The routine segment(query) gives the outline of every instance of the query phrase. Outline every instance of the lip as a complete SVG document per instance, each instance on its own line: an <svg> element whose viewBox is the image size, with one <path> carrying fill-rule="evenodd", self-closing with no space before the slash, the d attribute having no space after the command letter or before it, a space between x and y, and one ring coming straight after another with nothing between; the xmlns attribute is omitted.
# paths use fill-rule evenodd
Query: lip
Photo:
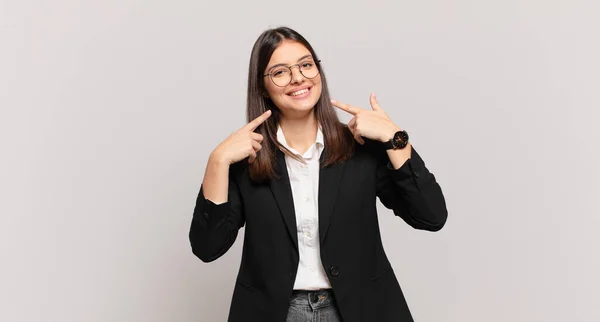
<svg viewBox="0 0 600 322"><path fill-rule="evenodd" d="M292 93L305 89L309 89L313 87L309 85L305 85L305 86L298 87L291 90L286 93L288 95L292 94Z"/></svg>
<svg viewBox="0 0 600 322"><path fill-rule="evenodd" d="M306 97L310 95L312 91L312 87L314 86L303 86L301 87L295 88L291 90L287 93L285 94L287 95L293 99L301 99ZM292 96L291 94L293 93L304 89L308 89L308 92L305 93L297 96Z"/></svg>

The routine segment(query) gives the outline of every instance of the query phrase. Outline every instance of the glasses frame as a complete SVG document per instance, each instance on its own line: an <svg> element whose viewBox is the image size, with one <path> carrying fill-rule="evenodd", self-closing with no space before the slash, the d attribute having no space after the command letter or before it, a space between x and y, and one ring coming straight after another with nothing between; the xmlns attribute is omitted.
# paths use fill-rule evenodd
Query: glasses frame
<svg viewBox="0 0 600 322"><path fill-rule="evenodd" d="M306 62L301 62L293 65L285 66L289 69L290 73L290 79L288 83L284 85L278 85L273 79L272 74L271 72L267 74L263 75L263 77L269 76L273 84L279 87L284 87L288 85L292 82L292 67L297 66L298 66L299 71L302 76L307 79L313 79L317 77L320 73L320 66L321 60L317 60L315 61L314 61L317 68L317 73L314 77L310 78L305 76L302 71L302 69L300 65Z"/></svg>

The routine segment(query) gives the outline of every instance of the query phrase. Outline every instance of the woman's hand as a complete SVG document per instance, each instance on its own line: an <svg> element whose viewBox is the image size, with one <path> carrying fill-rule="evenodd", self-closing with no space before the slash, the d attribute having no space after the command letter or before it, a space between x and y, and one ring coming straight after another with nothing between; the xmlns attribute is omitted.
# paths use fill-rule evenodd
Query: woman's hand
<svg viewBox="0 0 600 322"><path fill-rule="evenodd" d="M365 144L361 136L371 139L386 142L393 138L394 134L401 129L396 125L395 125L384 111L379 105L376 100L375 94L370 94L370 104L373 110L367 110L332 100L333 106L337 107L344 111L348 112L354 116L348 123L349 128L357 142L361 144Z"/></svg>
<svg viewBox="0 0 600 322"><path fill-rule="evenodd" d="M214 149L211 156L220 161L230 165L249 157L248 162L252 163L256 159L257 153L261 148L261 142L264 140L262 135L254 132L255 129L270 117L272 111L268 110L267 111L238 130L233 133Z"/></svg>

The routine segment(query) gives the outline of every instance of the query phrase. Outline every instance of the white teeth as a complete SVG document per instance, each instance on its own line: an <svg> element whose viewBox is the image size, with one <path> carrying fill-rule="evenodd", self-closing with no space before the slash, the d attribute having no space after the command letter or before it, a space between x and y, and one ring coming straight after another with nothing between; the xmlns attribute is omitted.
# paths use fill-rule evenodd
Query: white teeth
<svg viewBox="0 0 600 322"><path fill-rule="evenodd" d="M293 96L297 96L308 92L310 90L306 89L304 89L299 91L298 91L291 94L289 95Z"/></svg>

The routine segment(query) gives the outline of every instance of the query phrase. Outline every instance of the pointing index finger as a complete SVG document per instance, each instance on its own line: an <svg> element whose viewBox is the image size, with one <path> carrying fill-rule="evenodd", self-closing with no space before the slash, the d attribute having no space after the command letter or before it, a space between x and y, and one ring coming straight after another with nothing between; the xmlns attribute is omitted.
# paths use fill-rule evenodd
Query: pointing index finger
<svg viewBox="0 0 600 322"><path fill-rule="evenodd" d="M332 105L341 109L342 110L347 112L353 115L356 115L360 110L360 109L344 103L333 100L331 100Z"/></svg>
<svg viewBox="0 0 600 322"><path fill-rule="evenodd" d="M247 124L246 126L248 130L253 131L260 125L269 118L271 114L271 110L267 110L267 111L256 118Z"/></svg>

